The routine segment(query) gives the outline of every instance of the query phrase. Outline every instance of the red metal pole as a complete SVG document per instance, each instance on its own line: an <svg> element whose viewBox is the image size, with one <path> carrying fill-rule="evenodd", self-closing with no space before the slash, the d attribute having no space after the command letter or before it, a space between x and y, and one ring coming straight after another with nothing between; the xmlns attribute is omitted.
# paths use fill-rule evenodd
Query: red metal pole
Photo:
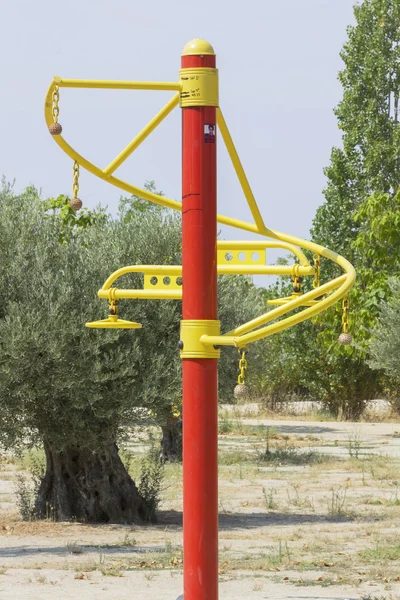
<svg viewBox="0 0 400 600"><path fill-rule="evenodd" d="M183 466L184 506L183 511L184 543L184 600L218 600L218 437L217 390L218 358L183 358ZM183 316L183 320L217 320L217 265L216 242L217 238L216 177L216 106L182 106L183 154L182 215ZM211 47L200 40L194 40L191 44L191 53L182 55L182 69L215 68L215 56ZM211 51L202 54L207 48Z"/></svg>

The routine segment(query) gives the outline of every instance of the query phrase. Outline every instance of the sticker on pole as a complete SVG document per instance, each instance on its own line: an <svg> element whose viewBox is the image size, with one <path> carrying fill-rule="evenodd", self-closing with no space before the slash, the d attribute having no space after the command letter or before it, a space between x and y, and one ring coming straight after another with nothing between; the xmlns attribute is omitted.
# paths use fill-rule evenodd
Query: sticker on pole
<svg viewBox="0 0 400 600"><path fill-rule="evenodd" d="M214 124L205 124L204 127L204 137L205 143L215 143L216 135L216 128Z"/></svg>

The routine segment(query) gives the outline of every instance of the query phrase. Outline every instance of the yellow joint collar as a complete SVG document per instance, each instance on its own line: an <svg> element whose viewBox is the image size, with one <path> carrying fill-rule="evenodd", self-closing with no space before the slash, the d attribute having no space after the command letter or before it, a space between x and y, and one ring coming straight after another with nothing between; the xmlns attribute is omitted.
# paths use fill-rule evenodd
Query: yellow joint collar
<svg viewBox="0 0 400 600"><path fill-rule="evenodd" d="M216 320L182 320L181 325L180 336L181 358L190 358L194 359L205 358L220 358L220 349L215 349L213 345L207 345L201 342L200 339L203 335L216 336L220 336L220 321Z"/></svg>

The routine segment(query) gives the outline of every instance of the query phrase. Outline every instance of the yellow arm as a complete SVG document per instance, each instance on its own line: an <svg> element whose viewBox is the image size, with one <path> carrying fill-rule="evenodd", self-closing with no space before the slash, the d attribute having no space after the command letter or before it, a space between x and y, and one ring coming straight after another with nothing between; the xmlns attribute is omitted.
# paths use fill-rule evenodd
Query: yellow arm
<svg viewBox="0 0 400 600"><path fill-rule="evenodd" d="M344 275L300 297L287 298L283 305L243 325L223 336L202 336L202 342L206 345L230 345L241 346L290 327L327 309L348 293L354 284L356 275L353 267L345 258L330 250L315 243L269 229L265 225L223 116L218 108L217 119L221 133L254 219L254 224L222 215L216 216L219 223L270 238L275 241L269 242L220 242L218 246L219 254L218 272L222 274L229 273L311 275L313 271L300 247L333 261L343 269ZM105 169L98 168L79 154L59 135L54 136L55 141L73 160L96 176L127 192L168 208L181 211L182 203L140 188L116 178L113 173L179 103L179 96L183 86L178 82L151 82L63 79L55 76L50 86L45 100L45 118L48 126L52 125L52 94L55 86L74 88L144 90L168 90L178 92L167 104L132 141ZM176 281L169 289L158 281L154 289L149 288L152 273L156 278L164 275L168 278L181 276L181 266L163 267L136 266L121 269L112 275L99 292L100 297L109 298L112 290L113 298L142 298L181 299L182 291ZM292 266L266 265L263 257L251 260L247 252L274 247L285 249L294 253L300 263ZM123 273L139 271L145 273L145 290L118 290L110 286ZM254 331L252 330L282 316L294 309L306 305L306 310ZM246 254L241 264L240 253ZM225 257L230 253L234 256L231 260ZM319 300L314 300L325 294L329 295Z"/></svg>

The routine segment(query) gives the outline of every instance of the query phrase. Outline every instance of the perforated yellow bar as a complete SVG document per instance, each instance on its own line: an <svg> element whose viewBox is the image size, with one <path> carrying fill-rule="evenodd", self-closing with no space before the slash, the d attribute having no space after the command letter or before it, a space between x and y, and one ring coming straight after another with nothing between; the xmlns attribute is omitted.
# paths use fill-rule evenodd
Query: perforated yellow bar
<svg viewBox="0 0 400 600"><path fill-rule="evenodd" d="M144 274L144 290L158 290L162 289L166 291L169 290L182 290L182 279L181 275L177 276L173 272L163 271L162 273L148 274Z"/></svg>
<svg viewBox="0 0 400 600"><path fill-rule="evenodd" d="M252 248L243 246L242 248L218 249L217 254L218 266L227 265L266 265L266 250L262 248L256 247Z"/></svg>

